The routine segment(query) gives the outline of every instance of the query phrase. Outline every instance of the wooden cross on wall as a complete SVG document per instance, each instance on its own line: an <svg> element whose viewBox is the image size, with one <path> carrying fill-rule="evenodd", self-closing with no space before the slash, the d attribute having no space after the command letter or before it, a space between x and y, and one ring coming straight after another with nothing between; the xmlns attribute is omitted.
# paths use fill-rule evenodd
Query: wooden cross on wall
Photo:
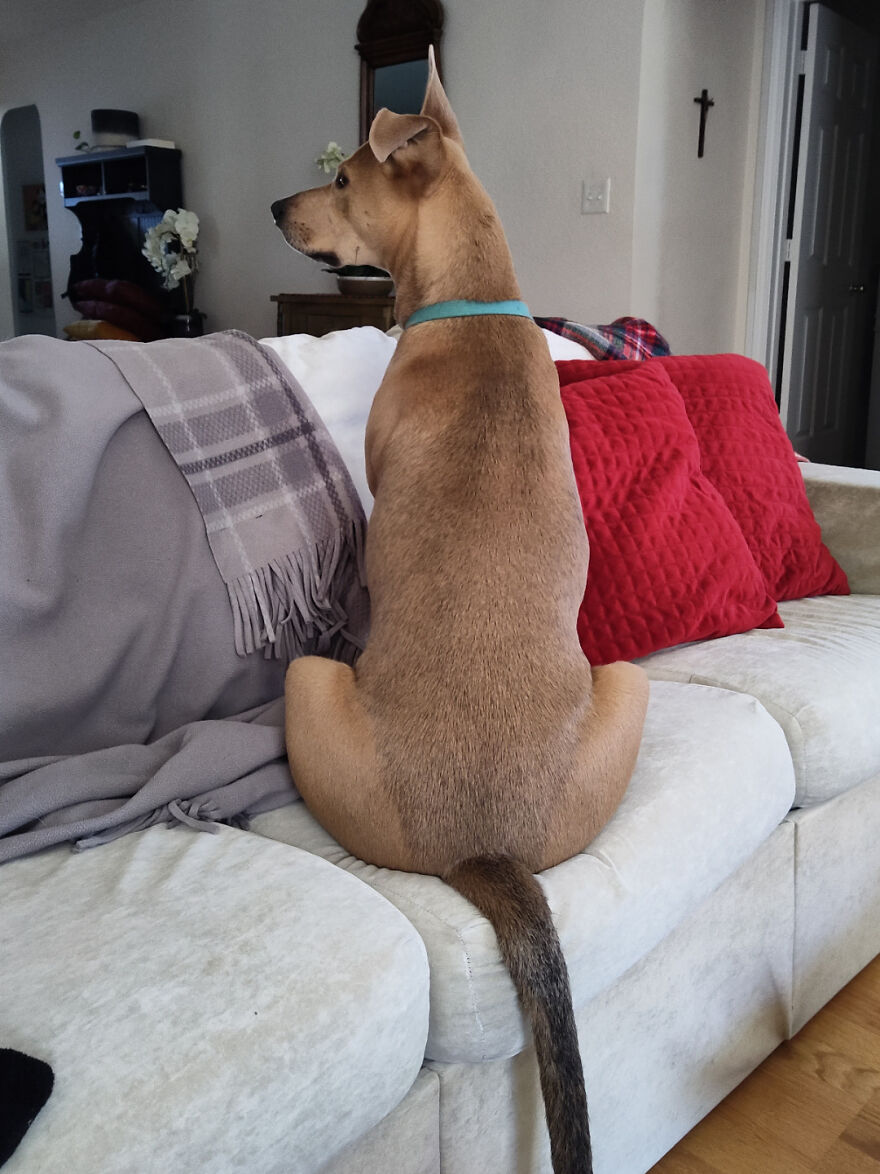
<svg viewBox="0 0 880 1174"><path fill-rule="evenodd" d="M715 105L715 101L709 98L707 89L703 89L700 96L693 99L694 103L701 105L698 144L698 158L702 158L704 154L706 122L709 108Z"/></svg>

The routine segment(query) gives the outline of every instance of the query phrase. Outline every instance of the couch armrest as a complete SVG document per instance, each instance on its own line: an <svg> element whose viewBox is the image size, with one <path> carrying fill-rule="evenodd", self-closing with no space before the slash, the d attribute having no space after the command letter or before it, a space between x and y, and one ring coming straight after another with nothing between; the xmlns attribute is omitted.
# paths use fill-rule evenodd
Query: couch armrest
<svg viewBox="0 0 880 1174"><path fill-rule="evenodd" d="M880 594L880 471L809 463L803 463L801 468L810 505L821 528L823 540L847 574L852 592L856 594Z"/></svg>

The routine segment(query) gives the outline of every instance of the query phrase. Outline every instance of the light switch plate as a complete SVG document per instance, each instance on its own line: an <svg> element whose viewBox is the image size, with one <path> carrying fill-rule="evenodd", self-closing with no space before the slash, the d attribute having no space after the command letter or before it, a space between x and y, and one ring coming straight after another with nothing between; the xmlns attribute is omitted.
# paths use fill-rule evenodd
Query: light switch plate
<svg viewBox="0 0 880 1174"><path fill-rule="evenodd" d="M598 179L587 179L582 182L582 203L581 210L584 215L591 214L608 213L610 209L610 191L611 181L610 176Z"/></svg>

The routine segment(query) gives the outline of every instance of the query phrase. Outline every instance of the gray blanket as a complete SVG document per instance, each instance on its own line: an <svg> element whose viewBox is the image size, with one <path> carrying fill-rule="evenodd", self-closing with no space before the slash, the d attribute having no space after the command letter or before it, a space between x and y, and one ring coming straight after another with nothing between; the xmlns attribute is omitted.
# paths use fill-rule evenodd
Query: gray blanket
<svg viewBox="0 0 880 1174"><path fill-rule="evenodd" d="M282 677L289 657L314 651L352 660L367 631L366 593L360 571L363 519L355 492L311 404L262 347L242 335L100 348L30 336L0 346L0 862L67 840L84 847L154 822L244 821L249 814L296 798L283 757ZM216 417L219 393L225 408L219 432L202 429L200 458L242 496L225 502L219 522L186 475L186 448L171 455L134 392L149 400L147 371L164 384L153 403L185 403L186 426L199 432L198 351L211 375L203 414ZM252 433L259 427L258 445L289 483L267 487ZM245 443L236 442L234 418L239 418ZM218 380L218 363L229 378Z"/></svg>

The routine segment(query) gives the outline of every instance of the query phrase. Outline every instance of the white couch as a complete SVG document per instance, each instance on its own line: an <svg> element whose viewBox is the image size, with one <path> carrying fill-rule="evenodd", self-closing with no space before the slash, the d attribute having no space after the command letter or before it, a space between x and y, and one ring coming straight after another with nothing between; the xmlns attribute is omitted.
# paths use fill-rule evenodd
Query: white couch
<svg viewBox="0 0 880 1174"><path fill-rule="evenodd" d="M51 1099L7 1165L10 1174L147 1174L151 1171L223 1174L545 1174L549 1155L532 1045L488 922L438 879L377 869L347 855L298 802L254 817L249 831L226 827L214 836L155 826L83 854L59 847L0 868L0 1044L49 1059L57 1075ZM596 1174L642 1174L880 950L880 473L807 465L802 470L823 537L850 577L853 594L780 604L785 626L664 650L642 661L653 682L644 738L633 780L617 815L586 851L541 876L568 960L591 1108ZM269 340L311 394L365 494L360 446L368 401L394 343L377 332L352 331L334 340ZM340 398L336 378L356 352L359 365Z"/></svg>

